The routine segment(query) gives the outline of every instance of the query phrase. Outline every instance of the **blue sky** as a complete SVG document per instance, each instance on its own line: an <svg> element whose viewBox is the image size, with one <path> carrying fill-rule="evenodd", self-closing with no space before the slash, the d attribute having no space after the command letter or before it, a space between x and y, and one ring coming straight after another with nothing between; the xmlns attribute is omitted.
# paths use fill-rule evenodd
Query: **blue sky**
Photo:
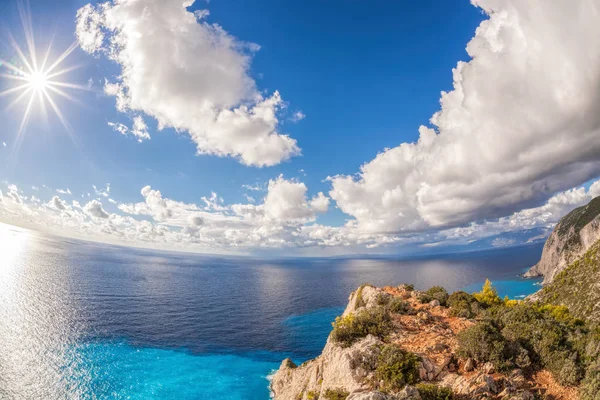
<svg viewBox="0 0 600 400"><path fill-rule="evenodd" d="M0 220L68 235L103 241L122 241L122 233L100 234L103 225L116 214L179 232L188 228L184 220L198 216L203 230L192 232L189 251L253 251L265 247L280 251L302 248L336 253L377 251L398 252L413 244L437 246L458 240L465 243L504 232L535 228L546 232L563 212L587 201L597 192L589 187L599 171L595 142L583 141L594 133L579 126L570 127L544 159L541 143L574 115L555 112L554 104L540 105L534 93L545 83L527 80L540 74L557 93L572 87L587 87L598 78L592 73L587 81L559 81L566 71L551 71L547 61L574 57L551 41L539 41L541 49L528 57L531 70L523 71L513 62L519 55L518 41L509 40L512 31L531 36L532 44L543 27L555 24L555 13L526 20L529 10L515 2L478 1L479 8L466 1L375 1L367 4L337 1L279 2L198 1L186 11L209 10L195 22L205 30L222 29L236 44L204 54L169 54L170 44L155 53L151 43L129 42L120 54L144 56L144 61L135 65L109 59L103 48L86 48L76 24L87 1L62 1L57 4L30 0L31 17L38 54L42 54L52 36L54 58L78 39L79 45L62 65L80 67L59 77L62 81L89 86L89 90L65 89L77 102L53 96L71 127L71 135L51 111L46 124L36 102L29 123L17 141L26 101L6 110L17 95L0 96L3 127L0 136L0 180L4 180L4 198ZM279 91L281 97L274 134L295 140L302 154L280 155L268 166L247 165L247 148L222 156L196 154L198 139L190 139L191 131L211 129L189 117L204 100L221 110L235 110L242 105L252 107ZM205 65L226 51L234 55L232 71L244 70L240 82L254 82L250 98L231 88L234 101L221 101L200 90L185 93L191 107L186 116L169 117L166 129L158 130L159 114L179 112L168 108L169 98L145 99L151 86L180 85L175 72L164 71L163 80L149 81L141 65L177 67L180 56L188 66ZM285 238L259 235L253 243L218 241L218 245L194 247L194 235L210 239L211 212L220 217L240 217L243 228L235 225L236 235L251 235L245 228L286 230ZM119 28L101 27L107 41L126 33L142 15L144 0L128 0L120 9L130 8L121 16L101 16L105 25L112 17ZM17 45L27 48L17 1L2 1L0 22L14 37ZM491 165L512 164L510 145L498 142L513 135L524 139L523 165L495 170ZM106 82L120 82L137 104L121 112L115 108L115 96L106 90ZM144 119L151 139L138 143L132 135L122 135L107 124L121 124L131 131L134 118ZM423 148L409 150L398 147L428 136L418 130L422 124L432 130L441 153ZM227 93L232 80L222 82L197 68L185 75L203 87L226 85L220 93ZM150 189L140 195L146 185L161 192L156 204L173 198L176 219L150 206ZM548 217L548 199L588 181L588 186L554 208ZM464 99L440 105L440 92L451 92L458 82L464 83ZM11 192L30 202L32 194L41 201L26 212L8 204ZM21 63L6 36L0 48L0 60ZM302 227L318 225L328 232L307 245ZM535 220L508 226L497 218L511 218L528 209ZM80 214L88 226L75 235L65 214ZM126 235L133 245L168 247L172 243L156 237L137 241ZM561 161L551 155L565 146L565 140L572 141L572 156ZM474 53L479 64L470 62L458 80L452 71L459 61L469 62ZM263 213L261 222L231 205L257 206L250 213ZM215 192L222 210L206 205L201 199ZM522 109L532 106L531 116L518 116L510 109L517 101ZM84 207L94 199L101 203L101 218ZM448 158L448 164L419 164L414 159ZM233 144L229 141L202 148L211 154ZM174 15L181 16L181 2L166 1ZM158 18L146 28L172 24L169 29L180 25ZM110 182L110 197L95 192L91 185L104 189ZM459 174L479 168L484 172L476 178ZM14 81L0 78L0 90L14 86ZM536 122L556 113L562 117L540 125ZM581 32L571 34L589 35L593 28L582 22ZM54 195L74 209L55 207ZM514 126L502 127L507 115L515 116ZM172 40L196 40L191 31ZM320 192L328 204L310 204ZM442 109L440 121L432 125L429 118ZM356 175L365 164L371 165L372 173ZM136 74L143 78L144 87L133 87ZM145 200L145 210L128 208ZM490 21L505 25L500 30L490 27ZM243 185L260 186L260 191L244 189ZM420 170L427 170L427 176L410 176ZM129 82L123 76L124 68L130 68ZM448 192L449 205L438 199ZM489 109L475 104L481 100L490 104ZM482 33L477 37L474 31L483 23ZM593 109L593 102L578 106ZM473 38L470 54L465 47ZM197 49L206 49L198 38ZM503 40L501 51L493 46ZM119 225L115 216L110 229ZM469 115L470 120L461 119L456 115ZM71 194L57 193L68 188ZM109 3L113 11L120 7ZM271 201L262 201L272 193Z"/></svg>

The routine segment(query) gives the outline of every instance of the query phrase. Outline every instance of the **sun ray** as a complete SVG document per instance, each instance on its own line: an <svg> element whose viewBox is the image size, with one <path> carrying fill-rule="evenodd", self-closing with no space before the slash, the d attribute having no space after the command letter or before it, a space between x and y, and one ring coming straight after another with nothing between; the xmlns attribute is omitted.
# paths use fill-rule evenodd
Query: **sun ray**
<svg viewBox="0 0 600 400"><path fill-rule="evenodd" d="M78 46L76 42L73 42L69 48L63 52L51 66L46 70L46 74L49 74L73 52Z"/></svg>
<svg viewBox="0 0 600 400"><path fill-rule="evenodd" d="M79 103L77 99L63 91L53 86L48 86L47 89L48 89L69 100L75 103Z"/></svg>
<svg viewBox="0 0 600 400"><path fill-rule="evenodd" d="M27 99L17 135L18 143L22 140L23 133L27 128L35 107L35 103L39 103L39 108L44 119L48 123L48 115L50 108L75 141L72 128L53 96L59 96L81 105L79 101L68 92L72 90L90 90L89 87L64 81L64 76L82 66L80 65L63 66L65 61L77 47L77 42L73 43L56 58L52 57L53 36L46 48L38 53L43 56L38 59L30 8L28 0L18 0L19 13L23 27L26 46L24 51L15 40L12 35L8 33L9 41L14 51L13 56L16 61L8 62L0 59L0 77L10 82L17 82L0 92L0 97L11 95L17 95L8 105L7 110ZM58 81L52 79L60 76L62 80Z"/></svg>
<svg viewBox="0 0 600 400"><path fill-rule="evenodd" d="M29 2L19 1L18 6L19 12L25 35L26 40L28 47L29 53L33 66L33 70L38 70L36 52L30 9Z"/></svg>
<svg viewBox="0 0 600 400"><path fill-rule="evenodd" d="M54 39L54 35L50 41L50 42L46 51L41 65L40 70L45 70L45 66L47 62L50 55L51 50Z"/></svg>
<svg viewBox="0 0 600 400"><path fill-rule="evenodd" d="M32 88L28 88L23 92L9 104L6 108L6 110L10 110L12 108L17 104L28 94L33 90Z"/></svg>
<svg viewBox="0 0 600 400"><path fill-rule="evenodd" d="M72 137L74 137L73 131L69 123L53 100L45 90L43 93L54 111L63 125L67 131L71 136Z"/></svg>
<svg viewBox="0 0 600 400"><path fill-rule="evenodd" d="M22 51L12 36L10 36L10 39L12 46L21 60L21 61L26 67L29 71L30 74L34 74L35 70L31 65L27 58Z"/></svg>
<svg viewBox="0 0 600 400"><path fill-rule="evenodd" d="M12 88L8 89L4 91L0 92L0 97L2 97L22 90L27 88L29 85L29 83L25 83L25 84Z"/></svg>
<svg viewBox="0 0 600 400"><path fill-rule="evenodd" d="M17 75L4 74L0 74L0 77L7 78L5 79L17 80L22 81L29 82L29 81L26 77Z"/></svg>
<svg viewBox="0 0 600 400"><path fill-rule="evenodd" d="M66 88L82 90L87 91L93 91L88 86L78 85L79 84L74 84L63 82L49 81L50 85L48 86L55 87L62 87Z"/></svg>
<svg viewBox="0 0 600 400"><path fill-rule="evenodd" d="M51 80L53 78L60 76L78 69L82 67L81 63L80 65L75 65L65 68L62 69L58 71L47 75L47 79Z"/></svg>

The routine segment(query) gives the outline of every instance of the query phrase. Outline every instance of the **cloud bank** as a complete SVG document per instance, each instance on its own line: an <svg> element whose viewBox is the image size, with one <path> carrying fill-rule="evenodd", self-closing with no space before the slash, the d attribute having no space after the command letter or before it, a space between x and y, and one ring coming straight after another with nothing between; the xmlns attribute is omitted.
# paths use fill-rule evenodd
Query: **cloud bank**
<svg viewBox="0 0 600 400"><path fill-rule="evenodd" d="M259 204L228 204L215 193L201 199L200 203L186 203L165 197L160 190L145 185L140 191L141 201L134 203L115 202L114 211L107 211L102 196L81 205L78 201L68 202L56 195L44 203L36 197L27 195L15 185L8 185L5 194L0 190L0 220L63 235L113 243L166 249L205 252L250 253L257 250L274 251L285 250L314 255L318 254L363 253L371 249L397 251L399 246L426 246L442 244L464 244L490 236L536 228L549 231L564 214L600 195L600 181L596 181L587 189L581 187L557 194L542 206L523 210L499 219L441 231L407 235L362 233L353 220L338 228L317 223L318 216L327 211L329 200L322 192L310 198L304 183L279 177L268 182L266 195ZM501 245L514 244L499 237L494 243ZM540 240L538 236L530 240Z"/></svg>
<svg viewBox="0 0 600 400"><path fill-rule="evenodd" d="M196 144L198 153L235 157L248 166L272 166L301 153L296 140L278 132L278 111L283 105L283 100L277 91L266 97L257 89L255 81L249 75L252 53L258 50L258 46L238 40L218 25L206 22L209 12L189 12L186 8L192 6L194 0L122 0L95 5L88 4L78 11L76 35L81 48L88 53L105 56L120 65L121 73L114 81L105 83L105 93L115 96L118 110L122 112L142 112L158 121L159 129L169 127L188 134ZM139 142L150 138L146 125L138 115L132 129L117 123L111 123L113 128L124 135L131 133Z"/></svg>
<svg viewBox="0 0 600 400"><path fill-rule="evenodd" d="M358 228L366 232L397 233L438 229L509 215L515 211L542 203L555 193L573 187L600 174L600 108L600 48L597 44L600 37L600 2L596 0L567 1L479 0L472 0L473 4L489 15L489 19L481 23L467 48L472 61L459 63L453 71L454 91L442 93L440 111L431 116L431 127L420 126L418 141L387 149L362 166L357 176L336 176L329 178L332 185L330 196L341 210L355 218Z"/></svg>

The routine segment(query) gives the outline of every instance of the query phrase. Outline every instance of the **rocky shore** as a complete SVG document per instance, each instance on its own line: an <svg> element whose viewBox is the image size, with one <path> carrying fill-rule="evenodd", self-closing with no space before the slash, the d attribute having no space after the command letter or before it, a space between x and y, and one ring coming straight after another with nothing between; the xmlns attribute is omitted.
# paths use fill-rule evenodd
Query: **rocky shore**
<svg viewBox="0 0 600 400"><path fill-rule="evenodd" d="M451 308L442 306L448 299L438 300L407 285L379 288L365 284L350 295L348 304L343 314L336 322L338 326L344 321L362 313L374 312L388 304L402 302L404 308L399 312L390 311L390 332L380 336L378 329L372 329L373 333L349 342L336 340L336 328L329 337L321 356L297 366L289 359L284 360L272 379L271 388L275 400L314 400L318 399L375 400L483 399L532 400L542 395L555 399L578 399L578 389L559 384L549 372L542 369L531 374L517 367L501 371L491 362L480 362L471 357L465 357L460 353L459 334L478 323L475 319L456 315ZM401 363L386 365L387 370L381 367L382 354L391 346L402 355L415 355L415 377L411 375L406 356Z"/></svg>

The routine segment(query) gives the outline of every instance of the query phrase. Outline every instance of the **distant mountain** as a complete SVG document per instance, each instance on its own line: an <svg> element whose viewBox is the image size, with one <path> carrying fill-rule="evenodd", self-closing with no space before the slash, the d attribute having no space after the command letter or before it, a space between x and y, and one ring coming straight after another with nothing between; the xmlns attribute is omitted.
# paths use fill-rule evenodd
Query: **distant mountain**
<svg viewBox="0 0 600 400"><path fill-rule="evenodd" d="M544 284L550 284L557 275L587 251L594 243L600 239L600 196L590 201L587 205L578 208L574 210L561 219L545 243L541 259L538 263L529 270L525 275L527 277L544 276Z"/></svg>

